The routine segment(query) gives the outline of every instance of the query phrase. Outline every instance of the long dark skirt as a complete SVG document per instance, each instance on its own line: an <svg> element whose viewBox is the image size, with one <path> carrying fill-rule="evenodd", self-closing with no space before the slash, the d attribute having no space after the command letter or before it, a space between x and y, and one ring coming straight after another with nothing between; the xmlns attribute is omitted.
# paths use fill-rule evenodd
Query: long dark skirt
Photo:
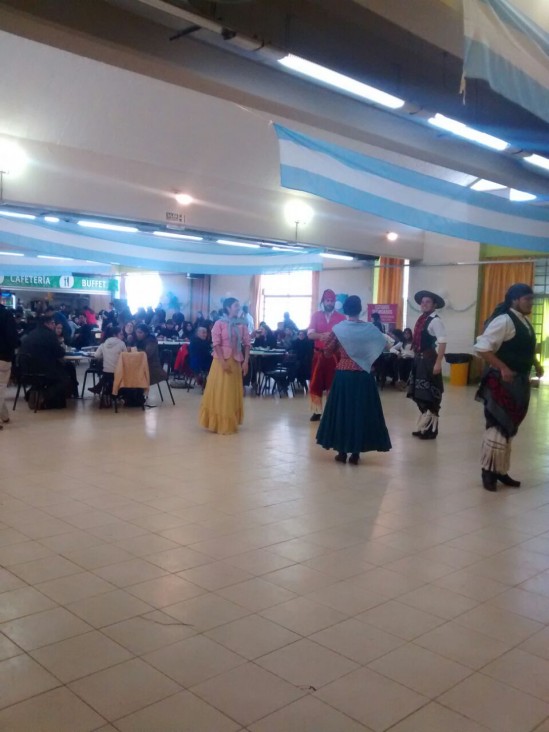
<svg viewBox="0 0 549 732"><path fill-rule="evenodd" d="M317 443L326 449L334 449L339 452L354 453L373 451L385 452L391 450L391 443L385 421L377 387L372 375L364 371L354 371L336 370L335 376L318 430L316 438Z"/></svg>
<svg viewBox="0 0 549 732"><path fill-rule="evenodd" d="M408 383L407 392L407 397L414 400L422 412L428 410L437 416L440 410L442 395L444 390L442 376L441 374L434 375L433 370L437 356L435 351L428 351L424 353L416 355L414 359Z"/></svg>

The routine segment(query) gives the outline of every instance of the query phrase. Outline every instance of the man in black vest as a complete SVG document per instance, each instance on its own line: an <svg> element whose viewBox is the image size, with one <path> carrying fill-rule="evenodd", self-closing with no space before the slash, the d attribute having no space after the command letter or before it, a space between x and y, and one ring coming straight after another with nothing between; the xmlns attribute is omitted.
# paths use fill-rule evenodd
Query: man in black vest
<svg viewBox="0 0 549 732"><path fill-rule="evenodd" d="M423 440L435 440L438 434L439 415L443 391L442 370L442 362L446 349L446 330L436 311L445 307L445 299L430 291L422 290L417 292L414 297L422 312L414 327L412 347L415 354L407 389L407 397L414 400L420 411L416 429L411 435Z"/></svg>
<svg viewBox="0 0 549 732"><path fill-rule="evenodd" d="M15 320L11 312L7 310L4 306L0 304L0 430L3 430L3 424L9 422L9 416L5 402L5 393L11 371L14 354L19 341Z"/></svg>
<svg viewBox="0 0 549 732"><path fill-rule="evenodd" d="M532 312L534 294L532 288L526 284L519 283L510 287L505 296L504 302L498 305L486 323L484 333L476 339L475 350L487 363L487 368L476 396L477 400L483 402L486 422L481 458L483 487L490 491L496 491L498 481L507 486L519 487L521 482L509 477L511 442L527 413L530 395L530 373L533 365L539 378L543 373L543 369L536 357L536 337L532 326L526 316Z"/></svg>
<svg viewBox="0 0 549 732"><path fill-rule="evenodd" d="M31 360L31 367L37 372L45 375L48 385L45 397L44 407L54 409L64 408L66 404L66 396L70 388L70 378L62 362L65 353L55 334L55 323L52 316L41 316L38 327L29 333L22 341L19 351L19 355Z"/></svg>

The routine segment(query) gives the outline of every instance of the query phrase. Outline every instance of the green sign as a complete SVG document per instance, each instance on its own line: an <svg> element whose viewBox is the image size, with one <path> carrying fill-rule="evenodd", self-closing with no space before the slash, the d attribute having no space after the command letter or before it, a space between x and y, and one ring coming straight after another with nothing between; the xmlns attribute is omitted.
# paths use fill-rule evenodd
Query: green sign
<svg viewBox="0 0 549 732"><path fill-rule="evenodd" d="M118 283L116 279L92 275L88 276L64 275L57 276L33 274L25 275L4 275L0 274L0 286L7 289L12 288L45 289L51 290L78 291L83 291L93 293L112 293L118 291Z"/></svg>

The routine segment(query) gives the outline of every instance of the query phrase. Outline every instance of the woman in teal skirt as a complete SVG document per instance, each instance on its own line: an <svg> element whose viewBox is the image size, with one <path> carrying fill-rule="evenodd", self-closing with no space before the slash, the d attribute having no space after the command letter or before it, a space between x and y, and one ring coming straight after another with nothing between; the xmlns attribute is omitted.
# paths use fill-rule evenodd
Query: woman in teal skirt
<svg viewBox="0 0 549 732"><path fill-rule="evenodd" d="M347 320L336 325L327 340L324 355L329 358L336 352L340 353L334 379L316 437L317 443L326 449L337 450L336 461L345 463L350 452L349 463L357 465L361 452L375 451L386 452L392 448L377 387L370 371L373 363L387 346L386 337L373 325L360 320L362 305L359 296L349 296L342 307Z"/></svg>

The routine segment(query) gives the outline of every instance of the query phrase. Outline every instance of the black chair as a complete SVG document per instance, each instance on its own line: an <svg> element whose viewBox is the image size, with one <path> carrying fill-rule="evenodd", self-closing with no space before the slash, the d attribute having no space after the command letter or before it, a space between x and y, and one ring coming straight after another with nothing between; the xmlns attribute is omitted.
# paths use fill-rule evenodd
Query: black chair
<svg viewBox="0 0 549 732"><path fill-rule="evenodd" d="M45 373L42 372L39 364L34 358L25 354L17 354L14 372L17 380L17 388L13 406L14 412L22 388L25 398L30 397L34 392L34 412L36 413L43 402L48 386L48 379Z"/></svg>
<svg viewBox="0 0 549 732"><path fill-rule="evenodd" d="M91 358L89 366L85 372L84 377L83 385L81 395L82 400L84 397L86 382L88 375L91 375L93 380L93 387L96 388L96 376L101 377L103 373L103 369L102 360Z"/></svg>
<svg viewBox="0 0 549 732"><path fill-rule="evenodd" d="M168 348L163 348L159 353L160 360L162 367L167 366L167 376L169 377L172 373L175 361L176 355L173 350Z"/></svg>
<svg viewBox="0 0 549 732"><path fill-rule="evenodd" d="M172 401L172 403L175 407L175 402L171 388L166 376L166 379L163 380L167 387ZM158 387L159 394L162 402L164 402L164 398L161 389L160 385L160 381L155 384L151 384L151 387L155 385Z"/></svg>

